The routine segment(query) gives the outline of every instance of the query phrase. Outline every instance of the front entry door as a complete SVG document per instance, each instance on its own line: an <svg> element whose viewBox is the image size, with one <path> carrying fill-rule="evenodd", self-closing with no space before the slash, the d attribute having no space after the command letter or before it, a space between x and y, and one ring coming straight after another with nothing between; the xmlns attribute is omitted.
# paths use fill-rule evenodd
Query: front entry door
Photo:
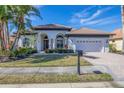
<svg viewBox="0 0 124 93"><path fill-rule="evenodd" d="M44 40L44 50L48 49L48 45L49 41L48 40Z"/></svg>

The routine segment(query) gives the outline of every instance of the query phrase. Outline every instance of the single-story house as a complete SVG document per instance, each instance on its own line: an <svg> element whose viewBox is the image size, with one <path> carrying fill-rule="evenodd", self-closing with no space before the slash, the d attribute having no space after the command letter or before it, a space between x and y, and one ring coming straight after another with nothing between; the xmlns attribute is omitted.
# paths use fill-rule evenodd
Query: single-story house
<svg viewBox="0 0 124 93"><path fill-rule="evenodd" d="M118 51L122 51L123 47L123 38L122 29L116 29L116 30L112 32L109 42L110 44L114 44L113 45L116 49Z"/></svg>
<svg viewBox="0 0 124 93"><path fill-rule="evenodd" d="M29 32L24 35L22 34L19 39L19 42L17 42L16 47L27 47L25 46L31 47L35 47L39 53L40 52L43 51L47 49L64 48L73 49L74 51L79 50L83 50L85 52L108 52L109 50L109 39L110 33L101 31L93 30L94 29L82 28L77 30L67 26L56 24L48 24L46 25L41 25L33 27L32 32L29 31Z"/></svg>

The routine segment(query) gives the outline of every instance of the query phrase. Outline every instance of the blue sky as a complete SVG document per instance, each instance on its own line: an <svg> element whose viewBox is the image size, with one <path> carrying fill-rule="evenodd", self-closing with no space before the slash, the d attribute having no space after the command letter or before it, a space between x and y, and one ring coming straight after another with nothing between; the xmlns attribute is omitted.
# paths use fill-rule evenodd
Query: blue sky
<svg viewBox="0 0 124 93"><path fill-rule="evenodd" d="M101 5L91 5L93 6L81 5L52 5L50 6L36 6L40 11L41 15L43 19L41 21L39 18L35 17L31 17L33 26L34 25L49 24L53 23L56 24L62 24L68 26L70 26L77 29L83 27L94 29L96 29L104 31L110 32L116 29L121 28L121 6L103 5L105 6Z"/></svg>

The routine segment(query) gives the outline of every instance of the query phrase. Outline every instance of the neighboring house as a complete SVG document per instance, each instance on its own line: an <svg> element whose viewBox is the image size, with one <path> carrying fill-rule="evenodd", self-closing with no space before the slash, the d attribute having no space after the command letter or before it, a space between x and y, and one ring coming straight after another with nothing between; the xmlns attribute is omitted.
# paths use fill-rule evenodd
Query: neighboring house
<svg viewBox="0 0 124 93"><path fill-rule="evenodd" d="M9 37L10 41L10 44L14 44L12 43L14 42L16 37L16 33L12 33L14 34Z"/></svg>
<svg viewBox="0 0 124 93"><path fill-rule="evenodd" d="M109 43L112 44L113 44L113 45L117 51L122 51L123 47L123 40L122 36L123 38L122 30L120 29L116 29L116 30L112 32L112 37L111 35Z"/></svg>
<svg viewBox="0 0 124 93"><path fill-rule="evenodd" d="M74 30L70 27L56 24L48 24L46 25L41 25L33 27L33 29L32 33L26 32L30 34L21 35L21 36L17 45L19 46L17 47L25 47L25 44L28 43L27 46L31 47L35 47L36 48L38 52L40 52L47 49L64 48L73 49L74 51L79 50L83 50L85 52L108 52L109 50L109 45L108 41L109 39L110 33L100 31L84 28L82 28L78 30ZM33 38L34 43L30 44L29 44L32 35L34 36L34 40Z"/></svg>
<svg viewBox="0 0 124 93"><path fill-rule="evenodd" d="M20 47L24 47L37 48L37 46L35 46L39 43L35 40L38 39L37 36L39 33L30 31L28 31L20 35L20 37L17 45L15 46L18 47L16 46Z"/></svg>

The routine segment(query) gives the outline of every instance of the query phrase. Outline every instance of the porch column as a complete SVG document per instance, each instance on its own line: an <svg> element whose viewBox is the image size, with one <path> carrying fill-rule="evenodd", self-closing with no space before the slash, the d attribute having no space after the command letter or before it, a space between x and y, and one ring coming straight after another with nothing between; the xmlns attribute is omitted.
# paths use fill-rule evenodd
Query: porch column
<svg viewBox="0 0 124 93"><path fill-rule="evenodd" d="M68 49L68 37L65 37L65 41L64 46L65 49L65 45L66 45Z"/></svg>
<svg viewBox="0 0 124 93"><path fill-rule="evenodd" d="M53 49L57 48L56 47L56 38L53 38Z"/></svg>
<svg viewBox="0 0 124 93"><path fill-rule="evenodd" d="M37 52L40 52L41 50L41 35L39 34L37 34L36 43Z"/></svg>
<svg viewBox="0 0 124 93"><path fill-rule="evenodd" d="M49 49L55 49L55 38L49 38Z"/></svg>
<svg viewBox="0 0 124 93"><path fill-rule="evenodd" d="M53 49L52 48L51 40L53 39L49 38L49 49Z"/></svg>

